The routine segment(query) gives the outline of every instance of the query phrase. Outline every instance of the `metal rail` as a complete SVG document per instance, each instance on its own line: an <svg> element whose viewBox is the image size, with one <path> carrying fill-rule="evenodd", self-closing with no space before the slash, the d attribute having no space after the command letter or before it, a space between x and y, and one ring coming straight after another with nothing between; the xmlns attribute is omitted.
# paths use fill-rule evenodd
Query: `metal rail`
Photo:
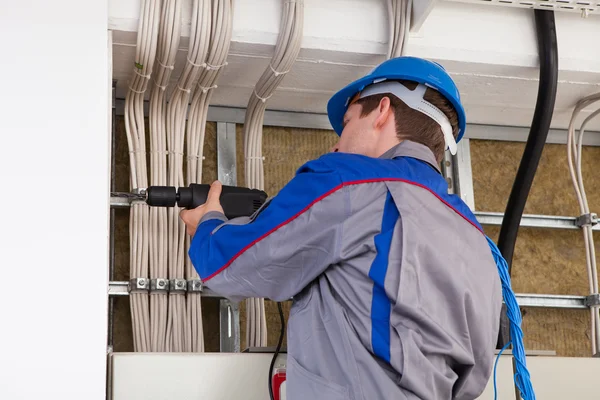
<svg viewBox="0 0 600 400"><path fill-rule="evenodd" d="M563 216L531 215L526 215L522 216L521 227L543 228L562 229L581 229L576 224L576 217ZM502 222L503 213L493 212L485 212L477 211L474 213L481 225L496 225L500 226ZM115 196L111 196L110 203L111 207L118 208L123 208L130 207L130 198L127 198L127 193L115 193ZM594 226L592 230L600 230L600 224Z"/></svg>
<svg viewBox="0 0 600 400"><path fill-rule="evenodd" d="M588 308L585 304L586 296L565 295L531 294L516 294L517 300L520 306L525 307L559 308L568 309L584 309ZM109 283L108 292L109 296L128 296L129 294L127 281L112 281ZM223 298L205 287L201 295L205 297Z"/></svg>
<svg viewBox="0 0 600 400"><path fill-rule="evenodd" d="M537 215L530 214L532 215L523 215L520 223L520 227L546 228L559 229L580 229L580 227L576 225L576 217L559 216ZM475 215L478 221L483 225L501 225L504 214L496 212L474 212ZM600 230L600 225L596 225L591 229L596 230Z"/></svg>

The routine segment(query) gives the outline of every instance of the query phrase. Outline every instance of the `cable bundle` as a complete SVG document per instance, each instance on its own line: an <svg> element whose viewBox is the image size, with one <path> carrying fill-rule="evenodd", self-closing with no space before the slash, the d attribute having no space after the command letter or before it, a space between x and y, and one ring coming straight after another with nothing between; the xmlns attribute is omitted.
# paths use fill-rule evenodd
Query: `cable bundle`
<svg viewBox="0 0 600 400"><path fill-rule="evenodd" d="M410 26L410 21L412 6L412 0L387 0L388 13L389 19L389 37L388 42L389 46L387 56L388 59L398 57L405 54L405 47L409 32Z"/></svg>
<svg viewBox="0 0 600 400"><path fill-rule="evenodd" d="M192 101L187 126L187 184L202 182L203 149L208 108L215 84L226 62L231 40L233 21L233 9L232 0L212 0L212 16L210 38L210 45L206 61L202 67ZM185 338L187 351L198 352L204 352L204 341L202 327L201 298L200 293L189 293L187 299L187 315L188 327ZM188 256L186 260L186 278L191 281L199 278ZM190 237L186 237L186 248L189 248Z"/></svg>
<svg viewBox="0 0 600 400"><path fill-rule="evenodd" d="M514 381L524 400L535 400L535 394L530 379L530 375L526 365L526 358L523 340L523 333L521 327L522 318L519 306L511 286L511 281L506 260L504 259L495 243L490 238L486 237L496 263L501 281L503 298L507 308L507 316L510 322L510 327L511 341L513 349L513 356L516 362L515 367L516 368Z"/></svg>
<svg viewBox="0 0 600 400"><path fill-rule="evenodd" d="M267 101L273 94L283 79L285 75L292 67L300 51L303 33L304 15L304 0L293 1L283 0L283 7L279 35L274 54L268 67L264 72L255 87L248 104L245 118L244 133L245 169L246 186L264 191L264 176L262 150L262 125ZM251 347L258 346L266 346L267 340L267 335L264 305L264 299L248 299L246 303L248 316L247 321L247 345Z"/></svg>
<svg viewBox="0 0 600 400"><path fill-rule="evenodd" d="M167 107L167 143L169 160L168 169L168 185L178 187L185 186L183 174L183 158L186 115L192 88L199 69L202 65L207 55L211 25L210 0L195 0L193 3L191 33L186 65L169 100ZM184 265L186 256L184 250L185 240L185 226L179 219L179 207L173 207L168 210L168 219L169 263L168 267L170 280L179 279L184 280ZM166 350L178 352L185 351L186 314L185 291L175 293L171 292L169 296L169 313L166 342Z"/></svg>
<svg viewBox="0 0 600 400"><path fill-rule="evenodd" d="M149 115L151 140L150 141L150 185L167 186L166 113L166 92L174 65L180 41L181 23L181 0L165 0L162 6L158 43L157 57L154 66L156 71L151 94ZM150 277L154 280L158 279L167 280L168 272L167 209L160 207L150 208ZM151 292L150 301L151 343L151 351L161 352L165 351L168 299L166 291L167 287L163 287L164 291L157 291Z"/></svg>
<svg viewBox="0 0 600 400"><path fill-rule="evenodd" d="M125 125L130 157L131 183L133 189L147 188L148 179L147 175L145 133L143 103L145 94L151 75L156 53L160 8L160 0L143 0L141 6L141 16L139 20L135 59L134 74L130 81L125 103ZM148 206L142 201L132 203L130 214L130 279L143 278L146 282L148 278L148 233L149 219ZM143 292L132 292L130 297L134 340L134 351L150 351L150 332L148 295Z"/></svg>
<svg viewBox="0 0 600 400"><path fill-rule="evenodd" d="M590 211L582 176L582 170L581 166L583 137L586 125L600 113L600 108L588 116L580 126L578 138L575 137L575 122L580 112L585 108L600 100L600 93L583 98L577 103L572 115L568 130L567 151L569 169L579 205L581 215L590 214ZM585 224L582 228L586 250L586 261L588 276L590 294L595 294L599 293L598 277L592 227L592 224ZM600 318L598 312L598 307L592 306L590 309L592 355L595 355L600 347Z"/></svg>

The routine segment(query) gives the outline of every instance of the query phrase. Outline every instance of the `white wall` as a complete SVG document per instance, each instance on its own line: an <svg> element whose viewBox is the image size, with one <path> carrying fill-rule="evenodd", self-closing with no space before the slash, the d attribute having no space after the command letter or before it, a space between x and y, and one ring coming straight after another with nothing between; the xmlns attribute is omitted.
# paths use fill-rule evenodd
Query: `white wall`
<svg viewBox="0 0 600 400"><path fill-rule="evenodd" d="M0 292L0 334L1 352L0 395L1 399L104 399L106 334L108 235L109 158L107 8L107 1L55 0L37 0L17 1L1 0L0 5L0 125L1 129L0 158L0 263L2 282Z"/></svg>

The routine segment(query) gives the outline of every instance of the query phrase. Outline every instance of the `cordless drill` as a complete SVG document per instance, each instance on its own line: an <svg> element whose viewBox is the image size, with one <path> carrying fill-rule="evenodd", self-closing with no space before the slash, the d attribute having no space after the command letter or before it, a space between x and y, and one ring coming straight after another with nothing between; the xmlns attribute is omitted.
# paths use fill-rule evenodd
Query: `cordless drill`
<svg viewBox="0 0 600 400"><path fill-rule="evenodd" d="M210 185L204 184L190 184L189 187L155 186L151 186L147 188L144 195L144 199L149 206L160 207L173 207L176 205L182 208L193 209L205 203L210 189ZM220 197L220 202L225 214L228 219L244 216L250 216L260 208L265 202L268 196L265 192L260 190L241 187L229 186L222 186L222 191Z"/></svg>

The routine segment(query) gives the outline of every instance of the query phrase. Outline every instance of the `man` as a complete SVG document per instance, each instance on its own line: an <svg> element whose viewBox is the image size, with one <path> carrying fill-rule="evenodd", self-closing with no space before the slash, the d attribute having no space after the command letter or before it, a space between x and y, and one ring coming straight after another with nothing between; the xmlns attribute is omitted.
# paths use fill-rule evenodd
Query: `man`
<svg viewBox="0 0 600 400"><path fill-rule="evenodd" d="M340 90L328 103L329 119L340 138L332 152L302 166L293 179L254 216L227 221L219 204L220 184L215 182L205 205L181 214L193 239L188 253L205 286L236 301L249 297L264 297L279 301L294 298L288 327L287 396L291 400L451 399L473 399L480 395L490 378L502 301L500 282L495 263L480 226L466 205L456 196L448 195L446 182L438 168L447 147L453 153L465 130L465 116L455 84L442 67L435 63L412 57L401 57L384 62L368 75Z"/></svg>

